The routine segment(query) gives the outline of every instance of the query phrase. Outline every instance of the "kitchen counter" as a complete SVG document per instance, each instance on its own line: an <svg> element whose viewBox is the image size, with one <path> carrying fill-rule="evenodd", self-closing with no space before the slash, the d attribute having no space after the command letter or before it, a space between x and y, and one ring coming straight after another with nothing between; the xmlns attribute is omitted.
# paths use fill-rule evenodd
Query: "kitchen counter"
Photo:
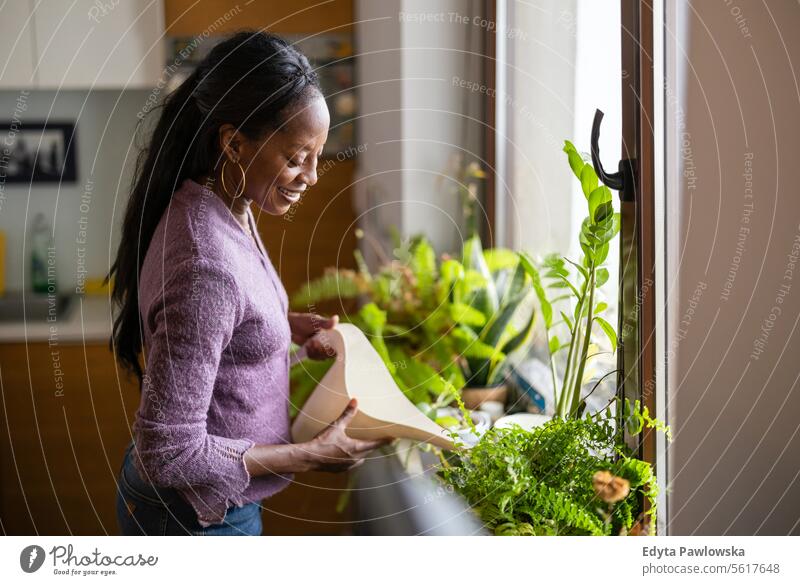
<svg viewBox="0 0 800 585"><path fill-rule="evenodd" d="M75 296L64 314L51 323L46 320L8 321L0 322L0 343L35 343L40 342L63 343L102 343L107 344L112 332L112 318L110 300L106 295L89 296Z"/></svg>

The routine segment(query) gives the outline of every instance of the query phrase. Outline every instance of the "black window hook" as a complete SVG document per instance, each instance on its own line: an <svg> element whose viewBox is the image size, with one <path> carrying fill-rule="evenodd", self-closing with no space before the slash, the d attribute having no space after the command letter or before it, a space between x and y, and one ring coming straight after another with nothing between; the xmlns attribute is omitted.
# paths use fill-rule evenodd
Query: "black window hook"
<svg viewBox="0 0 800 585"><path fill-rule="evenodd" d="M610 174L606 172L600 159L599 148L599 144L600 128L604 114L601 110L596 109L592 127L591 140L591 155L593 167L600 180L609 188L619 191L621 201L635 201L634 190L634 165L632 159L624 159L619 162L618 172Z"/></svg>

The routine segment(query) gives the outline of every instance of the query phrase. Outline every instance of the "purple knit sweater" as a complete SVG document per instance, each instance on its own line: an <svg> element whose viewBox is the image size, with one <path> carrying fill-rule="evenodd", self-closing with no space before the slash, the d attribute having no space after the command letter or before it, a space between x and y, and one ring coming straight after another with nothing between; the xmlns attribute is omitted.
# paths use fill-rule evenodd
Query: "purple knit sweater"
<svg viewBox="0 0 800 585"><path fill-rule="evenodd" d="M175 487L195 509L202 527L223 522L228 506L257 502L287 487L294 474L249 476L243 461L243 453L255 444L289 443L288 384L290 334L287 295L256 231L253 218L249 216L258 244L241 229L223 201L212 191L188 179L176 191L155 232L145 258L140 278L139 307L143 321L146 361L142 395L134 426L136 453L134 464L142 476L158 487Z"/></svg>

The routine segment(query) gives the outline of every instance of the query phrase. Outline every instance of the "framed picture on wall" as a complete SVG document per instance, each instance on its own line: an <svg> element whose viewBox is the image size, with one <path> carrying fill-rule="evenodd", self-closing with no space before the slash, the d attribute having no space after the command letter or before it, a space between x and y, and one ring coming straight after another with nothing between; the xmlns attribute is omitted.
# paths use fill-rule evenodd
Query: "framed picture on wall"
<svg viewBox="0 0 800 585"><path fill-rule="evenodd" d="M7 184L46 183L73 183L77 182L76 153L77 147L75 125L71 123L59 122L25 122L21 124L4 120L0 125L0 131L5 137L0 148L0 173L5 175L5 180Z"/></svg>

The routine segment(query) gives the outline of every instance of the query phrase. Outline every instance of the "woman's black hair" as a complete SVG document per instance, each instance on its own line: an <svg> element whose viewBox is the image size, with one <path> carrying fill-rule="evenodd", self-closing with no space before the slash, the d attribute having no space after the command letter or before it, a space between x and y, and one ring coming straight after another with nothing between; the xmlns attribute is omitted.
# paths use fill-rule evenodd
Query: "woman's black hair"
<svg viewBox="0 0 800 585"><path fill-rule="evenodd" d="M143 376L138 354L143 350L138 288L140 271L153 234L175 191L186 178L215 177L215 169L222 156L219 146L219 127L224 124L231 124L248 138L255 140L262 138L267 131L281 128L286 107L300 105L315 93L311 89L321 92L318 79L306 57L278 36L260 31L244 31L235 34L215 46L185 81L165 98L158 121L146 147L139 153L132 187L124 218L118 253L105 281L113 280L112 301L121 308L114 321L110 347L124 368L135 374L141 384Z"/></svg>

